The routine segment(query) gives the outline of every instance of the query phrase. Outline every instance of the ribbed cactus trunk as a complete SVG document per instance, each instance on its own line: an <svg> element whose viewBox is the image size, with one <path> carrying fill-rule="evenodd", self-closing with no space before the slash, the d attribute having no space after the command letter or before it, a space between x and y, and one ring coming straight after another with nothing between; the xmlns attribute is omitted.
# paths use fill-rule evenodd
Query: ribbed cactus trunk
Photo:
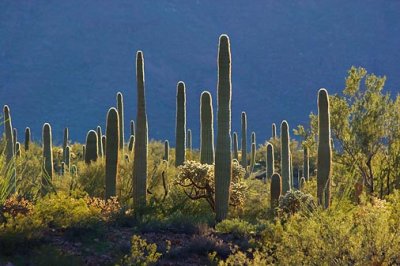
<svg viewBox="0 0 400 266"><path fill-rule="evenodd" d="M164 145L164 155L163 159L168 162L169 160L169 141L167 140L165 140Z"/></svg>
<svg viewBox="0 0 400 266"><path fill-rule="evenodd" d="M237 160L239 160L238 149L238 136L236 132L234 132L233 135L233 158Z"/></svg>
<svg viewBox="0 0 400 266"><path fill-rule="evenodd" d="M208 164L214 164L214 140L213 119L213 115L212 96L208 91L204 91L201 95L200 114L200 123L201 121L200 128L201 134L200 143L200 161L203 165L205 163Z"/></svg>
<svg viewBox="0 0 400 266"><path fill-rule="evenodd" d="M307 147L304 147L303 154L303 175L306 181L309 181L309 151Z"/></svg>
<svg viewBox="0 0 400 266"><path fill-rule="evenodd" d="M270 143L268 143L267 146L266 163L266 179L270 179L274 173L275 172L274 165L274 149L272 144Z"/></svg>
<svg viewBox="0 0 400 266"><path fill-rule="evenodd" d="M67 146L65 150L65 163L68 168L70 168L70 162L71 154L71 150L70 146Z"/></svg>
<svg viewBox="0 0 400 266"><path fill-rule="evenodd" d="M117 109L113 108L110 108L107 114L106 135L106 144L107 148L105 156L105 166L106 170L105 177L105 183L106 187L105 192L105 198L108 199L112 197L116 196L116 184L118 168L119 148L119 136L120 138L119 129L119 117Z"/></svg>
<svg viewBox="0 0 400 266"><path fill-rule="evenodd" d="M52 141L52 133L50 124L46 123L45 123L43 127L42 134L43 154L44 162L44 166L42 180L42 184L41 191L42 195L44 195L48 193L48 189L53 177L53 162Z"/></svg>
<svg viewBox="0 0 400 266"><path fill-rule="evenodd" d="M176 119L176 139L175 156L176 156L175 163L176 168L181 165L185 162L186 156L185 152L186 148L186 95L186 91L184 82L179 82L177 86L177 90Z"/></svg>
<svg viewBox="0 0 400 266"><path fill-rule="evenodd" d="M277 173L274 173L271 177L271 185L270 189L271 201L271 208L274 209L278 206L279 200L279 198L282 194L282 180L281 176Z"/></svg>
<svg viewBox="0 0 400 266"><path fill-rule="evenodd" d="M133 120L131 120L130 123L130 135L133 136L135 135L135 124Z"/></svg>
<svg viewBox="0 0 400 266"><path fill-rule="evenodd" d="M105 156L106 152L106 135L103 135L101 138L102 143L103 153Z"/></svg>
<svg viewBox="0 0 400 266"><path fill-rule="evenodd" d="M123 96L121 92L118 92L117 95L117 107L119 118L119 148L122 149L124 148L124 107Z"/></svg>
<svg viewBox="0 0 400 266"><path fill-rule="evenodd" d="M13 141L14 151L16 151L16 143L18 142L17 138L18 140L18 133L16 128L14 128L13 131Z"/></svg>
<svg viewBox="0 0 400 266"><path fill-rule="evenodd" d="M98 157L102 158L103 156L102 140L101 138L103 134L102 133L102 129L99 125L97 128L97 145Z"/></svg>
<svg viewBox="0 0 400 266"><path fill-rule="evenodd" d="M218 123L217 132L217 141L215 159L215 201L216 221L220 221L227 218L229 202L230 186L232 171L231 144L231 63L231 56L229 39L227 35L221 35L219 40L218 63L218 82L217 89L218 101L217 118Z"/></svg>
<svg viewBox="0 0 400 266"><path fill-rule="evenodd" d="M281 167L282 189L282 193L285 194L288 190L289 192L291 187L290 160L290 146L289 127L288 122L284 120L281 124Z"/></svg>
<svg viewBox="0 0 400 266"><path fill-rule="evenodd" d="M328 208L330 205L330 188L331 184L332 164L331 136L330 123L329 98L328 93L325 89L320 89L318 93L318 142L317 165L317 193L318 201L324 208Z"/></svg>
<svg viewBox="0 0 400 266"><path fill-rule="evenodd" d="M63 160L65 163L66 157L66 147L68 146L69 134L69 130L66 126L66 128L64 128L63 137L63 147L62 145L63 151Z"/></svg>
<svg viewBox="0 0 400 266"><path fill-rule="evenodd" d="M277 137L276 131L277 133L276 129L276 125L274 122L272 125L272 139L274 139L274 141Z"/></svg>
<svg viewBox="0 0 400 266"><path fill-rule="evenodd" d="M192 150L192 133L191 129L188 129L187 132L187 148L190 153Z"/></svg>
<svg viewBox="0 0 400 266"><path fill-rule="evenodd" d="M247 168L247 116L245 112L242 112L241 115L241 135L242 133L241 140L241 164L246 170Z"/></svg>
<svg viewBox="0 0 400 266"><path fill-rule="evenodd" d="M31 131L29 127L28 126L25 130L25 143L24 145L25 151L28 151L30 146L31 136Z"/></svg>
<svg viewBox="0 0 400 266"><path fill-rule="evenodd" d="M12 124L11 116L9 107L6 104L3 109L4 113L4 124L6 139L6 157L7 173L10 177L9 188L9 192L12 194L16 192L16 178L15 157L15 153L14 138Z"/></svg>
<svg viewBox="0 0 400 266"><path fill-rule="evenodd" d="M137 52L136 63L137 91L138 94L137 99L137 111L135 140L134 153L135 154L133 170L133 199L134 207L140 209L146 206L147 180L147 170L148 140L148 129L146 109L145 98L145 85L144 64L143 53L139 51Z"/></svg>
<svg viewBox="0 0 400 266"><path fill-rule="evenodd" d="M134 147L135 140L135 136L133 135L131 135L129 140L128 149L131 153L132 152Z"/></svg>
<svg viewBox="0 0 400 266"><path fill-rule="evenodd" d="M97 139L98 139L96 131L92 130L91 130L87 133L86 142L86 143L85 163L90 165L91 161L97 161L98 156Z"/></svg>

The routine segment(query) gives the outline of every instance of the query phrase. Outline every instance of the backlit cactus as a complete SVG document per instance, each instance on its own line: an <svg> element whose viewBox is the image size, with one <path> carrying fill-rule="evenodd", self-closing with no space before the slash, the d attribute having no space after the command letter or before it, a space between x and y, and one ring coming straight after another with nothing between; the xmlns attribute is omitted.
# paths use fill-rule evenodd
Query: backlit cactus
<svg viewBox="0 0 400 266"><path fill-rule="evenodd" d="M238 137L236 132L234 132L233 135L233 159L239 160L238 149Z"/></svg>
<svg viewBox="0 0 400 266"><path fill-rule="evenodd" d="M245 112L242 112L241 115L241 135L242 133L241 140L241 164L246 170L247 168L247 116Z"/></svg>
<svg viewBox="0 0 400 266"><path fill-rule="evenodd" d="M135 135L135 124L133 120L131 120L130 123L130 135L133 136Z"/></svg>
<svg viewBox="0 0 400 266"><path fill-rule="evenodd" d="M322 205L324 208L328 208L330 205L330 189L332 169L332 161L331 139L330 120L329 99L328 92L324 89L320 89L318 93L318 142L317 165L317 191L318 203Z"/></svg>
<svg viewBox="0 0 400 266"><path fill-rule="evenodd" d="M186 148L186 90L184 82L180 81L177 86L177 92L176 99L177 97L176 108L176 137L175 156L176 156L175 163L176 168L181 165L185 162L186 156L185 152Z"/></svg>
<svg viewBox="0 0 400 266"><path fill-rule="evenodd" d="M188 129L187 132L187 148L190 153L192 150L192 133L191 129Z"/></svg>
<svg viewBox="0 0 400 266"><path fill-rule="evenodd" d="M97 145L97 135L96 131L92 130L91 130L87 133L86 142L86 146L85 144L86 150L85 157L85 162L86 164L90 164L92 161L96 161L98 157Z"/></svg>
<svg viewBox="0 0 400 266"><path fill-rule="evenodd" d="M218 80L217 91L218 95L217 100L218 104L217 117L217 141L215 159L215 203L216 221L220 221L226 219L228 212L230 190L230 186L232 171L231 144L231 63L231 56L229 39L227 35L221 35L219 40L218 63Z"/></svg>
<svg viewBox="0 0 400 266"><path fill-rule="evenodd" d="M276 131L277 133L276 129L276 125L274 122L272 125L272 139L274 139L274 141L277 137Z"/></svg>
<svg viewBox="0 0 400 266"><path fill-rule="evenodd" d="M288 190L289 192L291 187L290 160L290 146L289 127L288 122L284 120L281 124L281 167L282 189L282 193L285 194Z"/></svg>
<svg viewBox="0 0 400 266"><path fill-rule="evenodd" d="M140 209L146 206L147 182L147 166L148 144L148 129L146 109L145 98L145 85L144 64L143 53L140 51L137 52L136 63L137 91L138 94L137 99L137 108L136 129L135 136L134 155L135 153L133 172L133 199L134 207Z"/></svg>
<svg viewBox="0 0 400 266"><path fill-rule="evenodd" d="M102 158L103 156L102 140L101 138L103 134L102 133L102 129L99 125L97 128L97 145L98 157Z"/></svg>
<svg viewBox="0 0 400 266"><path fill-rule="evenodd" d="M274 149L272 144L270 143L268 143L267 146L266 163L266 179L270 179L275 171L274 166Z"/></svg>
<svg viewBox="0 0 400 266"><path fill-rule="evenodd" d="M274 173L271 177L270 196L271 194L271 208L274 209L278 206L279 200L279 198L282 194L282 180L281 176L277 173Z"/></svg>
<svg viewBox="0 0 400 266"><path fill-rule="evenodd" d="M212 96L208 91L204 91L201 95L200 106L200 123L201 121L200 128L201 134L200 143L200 161L203 165L205 163L208 164L214 164L214 140L213 119L213 115Z"/></svg>
<svg viewBox="0 0 400 266"><path fill-rule="evenodd" d="M104 157L106 153L106 135L103 135L101 138L103 151Z"/></svg>
<svg viewBox="0 0 400 266"><path fill-rule="evenodd" d="M133 135L131 135L129 140L128 149L131 153L132 152L134 147L135 140L135 136Z"/></svg>
<svg viewBox="0 0 400 266"><path fill-rule="evenodd" d="M15 127L13 130L13 140L14 152L16 149L16 143L18 142L17 137L18 139L17 135L18 137L17 130Z"/></svg>
<svg viewBox="0 0 400 266"><path fill-rule="evenodd" d="M47 194L49 186L52 180L53 176L53 161L52 140L52 133L50 124L46 123L43 125L42 134L43 156L44 162L44 166L42 178L42 187L41 191L42 195L43 195Z"/></svg>
<svg viewBox="0 0 400 266"><path fill-rule="evenodd" d="M165 140L164 145L164 155L163 159L168 162L169 160L169 141L167 140Z"/></svg>
<svg viewBox="0 0 400 266"><path fill-rule="evenodd" d="M105 157L105 166L106 170L105 179L105 183L106 187L105 192L105 198L107 199L111 197L116 196L116 184L118 168L119 144L120 144L119 139L120 136L119 131L119 117L117 109L113 108L110 108L107 114L106 135L106 145L107 147Z"/></svg>
<svg viewBox="0 0 400 266"><path fill-rule="evenodd" d="M122 149L124 148L124 109L123 96L121 92L118 92L117 95L117 106L119 121L119 148Z"/></svg>
<svg viewBox="0 0 400 266"><path fill-rule="evenodd" d="M25 151L28 151L30 146L31 136L31 131L29 127L28 126L25 130L25 146L24 144Z"/></svg>
<svg viewBox="0 0 400 266"><path fill-rule="evenodd" d="M16 157L20 157L21 155L21 147L20 142L16 142L15 149L15 151Z"/></svg>
<svg viewBox="0 0 400 266"><path fill-rule="evenodd" d="M251 143L256 143L256 136L255 132L252 132L251 135Z"/></svg>
<svg viewBox="0 0 400 266"><path fill-rule="evenodd" d="M307 147L304 147L303 154L303 175L306 181L309 181L309 152Z"/></svg>

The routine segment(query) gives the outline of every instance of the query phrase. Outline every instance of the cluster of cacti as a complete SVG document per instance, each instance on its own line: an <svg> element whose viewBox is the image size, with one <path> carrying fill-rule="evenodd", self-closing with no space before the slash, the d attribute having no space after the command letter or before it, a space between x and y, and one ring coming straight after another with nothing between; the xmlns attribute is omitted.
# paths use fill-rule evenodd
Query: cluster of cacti
<svg viewBox="0 0 400 266"><path fill-rule="evenodd" d="M212 96L208 91L204 91L201 95L200 104L200 161L201 163L214 164L214 140L213 119L213 115Z"/></svg>
<svg viewBox="0 0 400 266"><path fill-rule="evenodd" d="M329 99L328 92L324 89L320 89L318 93L318 142L317 165L317 195L319 204L323 205L324 208L328 208L330 205L330 191L332 164L331 135L330 126L330 122Z"/></svg>
<svg viewBox="0 0 400 266"><path fill-rule="evenodd" d="M117 106L119 121L119 148L122 149L124 148L124 107L123 96L121 92L118 92L117 95Z"/></svg>
<svg viewBox="0 0 400 266"><path fill-rule="evenodd" d="M284 120L281 124L281 167L282 187L282 191L284 194L291 189L291 176L290 171L291 173L290 164L290 146L289 127L288 122Z"/></svg>
<svg viewBox="0 0 400 266"><path fill-rule="evenodd" d="M119 131L119 118L118 111L114 108L110 108L107 114L106 133L106 145L107 147L105 155L106 160L105 162L106 166L105 175L105 198L107 199L116 195L116 183L118 167L119 145L120 144L119 139L120 136Z"/></svg>
<svg viewBox="0 0 400 266"><path fill-rule="evenodd" d="M175 159L175 166L177 167L181 165L185 162L186 158L186 90L184 82L180 81L177 86L177 91L176 100L177 98L176 107L176 132Z"/></svg>
<svg viewBox="0 0 400 266"><path fill-rule="evenodd" d="M53 178L53 160L52 139L52 133L50 124L46 123L43 126L42 135L43 155L44 163L42 179L42 187L41 191L42 195L44 195L48 193L48 189L51 182Z"/></svg>
<svg viewBox="0 0 400 266"><path fill-rule="evenodd" d="M247 117L245 112L242 112L241 117L241 135L242 133L241 140L241 164L246 170L247 168Z"/></svg>
<svg viewBox="0 0 400 266"><path fill-rule="evenodd" d="M85 162L86 164L90 164L93 161L97 161L98 155L98 139L96 131L92 130L90 130L87 134L85 148L86 146L85 158L84 156Z"/></svg>
<svg viewBox="0 0 400 266"><path fill-rule="evenodd" d="M217 115L217 142L215 156L215 204L216 220L220 221L226 218L228 213L230 186L232 171L231 144L231 63L230 43L227 35L221 35L219 40L218 63L218 79L217 92L218 96Z"/></svg>
<svg viewBox="0 0 400 266"><path fill-rule="evenodd" d="M144 64L143 53L138 50L136 60L136 67L137 89L138 96L137 97L137 113L135 139L134 154L135 154L133 170L133 200L134 206L140 209L146 205L147 183L147 166L148 144L148 130L145 97L145 87Z"/></svg>
<svg viewBox="0 0 400 266"><path fill-rule="evenodd" d="M31 136L31 131L29 127L26 127L25 132L25 143L24 148L25 146L25 151L28 151L30 146Z"/></svg>

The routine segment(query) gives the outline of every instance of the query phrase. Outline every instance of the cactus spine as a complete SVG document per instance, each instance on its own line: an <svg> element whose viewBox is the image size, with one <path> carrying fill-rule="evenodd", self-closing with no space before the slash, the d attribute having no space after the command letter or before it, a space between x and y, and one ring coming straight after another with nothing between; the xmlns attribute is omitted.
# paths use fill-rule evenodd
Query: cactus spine
<svg viewBox="0 0 400 266"><path fill-rule="evenodd" d="M124 111L123 96L121 92L118 92L117 95L117 106L119 121L119 148L122 149L124 148Z"/></svg>
<svg viewBox="0 0 400 266"><path fill-rule="evenodd" d="M164 145L164 155L163 159L168 162L169 160L169 141L167 140L165 140Z"/></svg>
<svg viewBox="0 0 400 266"><path fill-rule="evenodd" d="M187 147L189 152L193 151L192 150L192 133L191 129L188 129L187 132Z"/></svg>
<svg viewBox="0 0 400 266"><path fill-rule="evenodd" d="M136 60L136 69L138 101L137 110L136 127L134 152L135 156L133 170L133 199L134 207L141 209L146 206L147 178L147 169L148 139L148 129L146 109L145 98L145 87L144 64L143 53L138 50Z"/></svg>
<svg viewBox="0 0 400 266"><path fill-rule="evenodd" d="M135 140L135 136L133 135L131 135L129 140L128 149L131 153L132 152L134 145Z"/></svg>
<svg viewBox="0 0 400 266"><path fill-rule="evenodd" d="M281 124L281 164L282 186L282 193L286 195L286 192L290 190L291 186L290 161L290 150L289 145L290 147L289 127L288 122L284 120Z"/></svg>
<svg viewBox="0 0 400 266"><path fill-rule="evenodd" d="M246 170L247 168L247 116L245 112L242 112L241 117L241 129L242 133L241 146L241 164Z"/></svg>
<svg viewBox="0 0 400 266"><path fill-rule="evenodd" d="M46 123L45 123L43 127L42 138L43 149L44 167L44 172L42 178L42 191L41 189L42 195L44 195L48 193L47 189L53 177L53 162L52 141L52 133L50 124Z"/></svg>
<svg viewBox="0 0 400 266"><path fill-rule="evenodd" d="M306 181L309 181L309 152L307 147L304 147L303 154L303 175Z"/></svg>
<svg viewBox="0 0 400 266"><path fill-rule="evenodd" d="M267 148L266 161L267 161L266 166L266 179L267 179L271 178L274 172L275 172L274 167L274 149L272 144L270 143L267 144Z"/></svg>
<svg viewBox="0 0 400 266"><path fill-rule="evenodd" d="M116 182L118 166L119 146L120 143L119 138L120 137L119 130L119 117L117 109L113 108L110 108L107 114L106 135L107 136L106 141L106 145L107 147L105 156L106 158L106 169L105 182L106 186L105 193L105 198L107 199L111 197L116 196Z"/></svg>
<svg viewBox="0 0 400 266"><path fill-rule="evenodd" d="M278 173L274 173L271 177L271 185L270 189L271 199L271 208L274 209L278 206L279 198L282 194L282 180L281 176Z"/></svg>
<svg viewBox="0 0 400 266"><path fill-rule="evenodd" d="M238 137L236 132L234 132L233 135L233 158L237 160L239 160L238 149Z"/></svg>
<svg viewBox="0 0 400 266"><path fill-rule="evenodd" d="M212 96L208 91L204 91L201 95L200 114L200 123L201 121L200 128L201 133L200 144L200 161L203 165L205 163L208 164L214 164L214 140L213 119L213 115Z"/></svg>
<svg viewBox="0 0 400 266"><path fill-rule="evenodd" d="M97 159L98 152L97 149L97 135L96 131L92 130L91 130L87 133L86 142L86 143L85 163L90 165L91 161L96 161Z"/></svg>
<svg viewBox="0 0 400 266"><path fill-rule="evenodd" d="M63 160L65 163L66 157L66 148L68 144L69 134L69 130L66 126L66 128L64 128L63 141Z"/></svg>
<svg viewBox="0 0 400 266"><path fill-rule="evenodd" d="M25 151L28 151L30 146L31 135L31 131L29 127L28 126L25 130L25 143L24 148L25 146Z"/></svg>
<svg viewBox="0 0 400 266"><path fill-rule="evenodd" d="M318 93L318 142L317 165L317 195L319 204L323 205L324 208L328 208L330 205L330 188L332 169L332 161L331 139L330 120L329 99L328 92L324 89L320 89Z"/></svg>
<svg viewBox="0 0 400 266"><path fill-rule="evenodd" d="M274 122L272 125L272 139L274 139L274 141L277 137L275 136L277 136L276 131L276 125Z"/></svg>
<svg viewBox="0 0 400 266"><path fill-rule="evenodd" d="M103 157L103 153L102 140L101 138L103 134L102 133L102 129L99 125L97 128L97 145L98 157L102 158Z"/></svg>
<svg viewBox="0 0 400 266"><path fill-rule="evenodd" d="M131 120L130 123L130 135L133 136L135 135L135 124L133 120Z"/></svg>
<svg viewBox="0 0 400 266"><path fill-rule="evenodd" d="M219 221L226 219L228 213L230 185L232 172L231 147L231 66L231 58L229 38L227 35L221 35L219 40L218 63L218 83L217 88L218 98L218 111L217 109L218 121L217 142L215 160L215 202L216 220Z"/></svg>
<svg viewBox="0 0 400 266"><path fill-rule="evenodd" d="M175 157L176 155L175 166L177 167L183 164L185 161L186 153L185 155L186 146L185 148L186 140L186 91L184 82L180 81L177 86L177 90L176 121L176 146Z"/></svg>

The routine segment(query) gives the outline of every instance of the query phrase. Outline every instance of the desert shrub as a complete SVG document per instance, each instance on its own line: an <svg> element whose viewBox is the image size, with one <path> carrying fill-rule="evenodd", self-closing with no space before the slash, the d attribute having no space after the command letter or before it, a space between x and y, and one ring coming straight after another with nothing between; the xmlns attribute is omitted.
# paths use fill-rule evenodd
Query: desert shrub
<svg viewBox="0 0 400 266"><path fill-rule="evenodd" d="M193 200L205 199L213 211L215 208L215 192L214 169L214 165L203 164L193 161L186 161L183 165L178 167L179 172L175 180L175 184L181 187L187 197ZM245 191L247 187L242 180L244 176L245 171L235 159L232 165L232 174L230 200L230 205L239 208L243 207Z"/></svg>
<svg viewBox="0 0 400 266"><path fill-rule="evenodd" d="M158 261L162 254L157 252L157 244L150 244L144 239L137 235L134 235L131 240L131 249L130 254L124 257L121 263L123 265L150 265L154 264Z"/></svg>
<svg viewBox="0 0 400 266"><path fill-rule="evenodd" d="M257 230L256 226L246 221L235 218L236 219L227 219L217 224L215 228L217 232L227 234L231 234L235 236L236 237L247 237L255 234Z"/></svg>
<svg viewBox="0 0 400 266"><path fill-rule="evenodd" d="M7 214L14 218L19 214L25 216L31 213L33 206L32 202L31 202L27 200L22 197L18 196L15 194L6 200L0 208L0 218ZM0 221L1 223L1 218Z"/></svg>
<svg viewBox="0 0 400 266"><path fill-rule="evenodd" d="M270 265L274 265L270 262L273 260L269 257L264 253L258 250L249 250L247 253L239 250L237 250L225 260L221 260L216 257L217 253L213 254L210 254L209 259L210 257L211 262L218 263L219 266L231 266L244 265L249 266Z"/></svg>
<svg viewBox="0 0 400 266"><path fill-rule="evenodd" d="M305 211L309 212L314 210L316 207L316 205L312 196L308 194L306 194L298 190L290 190L292 191L288 191L285 195L280 197L279 200L279 207L278 205L279 211L277 212L281 215L292 215L297 212L301 211Z"/></svg>

